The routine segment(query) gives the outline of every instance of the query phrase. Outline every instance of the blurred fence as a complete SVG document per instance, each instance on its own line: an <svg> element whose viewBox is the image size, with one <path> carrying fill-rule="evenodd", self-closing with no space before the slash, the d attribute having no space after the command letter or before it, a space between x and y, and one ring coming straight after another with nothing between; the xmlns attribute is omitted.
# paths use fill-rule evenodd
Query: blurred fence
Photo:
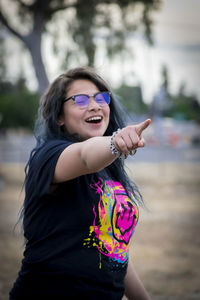
<svg viewBox="0 0 200 300"><path fill-rule="evenodd" d="M200 126L193 122L181 121L181 122L166 118L158 118L153 121L150 127L146 131L144 135L147 143L146 147L138 150L137 155L129 160L134 160L136 162L158 162L165 161L178 162L182 161L195 162L200 162ZM26 162L29 156L31 150L35 144L35 140L32 134L26 134L22 132L18 133L11 131L0 136L0 163L7 162Z"/></svg>

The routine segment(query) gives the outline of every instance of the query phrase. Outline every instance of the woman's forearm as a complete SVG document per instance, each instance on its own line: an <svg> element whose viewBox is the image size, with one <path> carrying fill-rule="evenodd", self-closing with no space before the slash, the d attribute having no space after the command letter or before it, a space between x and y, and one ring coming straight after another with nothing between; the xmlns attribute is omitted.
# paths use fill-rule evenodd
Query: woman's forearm
<svg viewBox="0 0 200 300"><path fill-rule="evenodd" d="M137 274L132 263L129 260L127 272L125 279L125 293L126 297L130 300L150 300L150 298L142 283Z"/></svg>
<svg viewBox="0 0 200 300"><path fill-rule="evenodd" d="M116 158L112 153L110 149L110 143L111 137L107 137L95 137L88 140L84 142L83 148L81 152L82 158L85 164L89 170L97 170L102 169L114 161ZM144 147L145 142L142 136L142 132L148 127L152 120L148 119L143 122L137 125L130 125L124 128L118 133L114 136L114 145L117 149L121 153L128 155L130 151L139 147Z"/></svg>
<svg viewBox="0 0 200 300"><path fill-rule="evenodd" d="M112 163L116 158L117 157L112 154L112 152L110 148L110 141L111 137L107 136L105 137L96 137L89 139L83 143L81 151L81 157L87 169L93 171L91 172L95 172L99 171Z"/></svg>
<svg viewBox="0 0 200 300"><path fill-rule="evenodd" d="M89 139L82 142L73 144L66 148L61 154L58 160L56 167L53 181L54 183L69 180L77 177L83 175L100 171L112 163L116 158L116 156L112 154L112 152L110 148L111 136L101 136L97 137L93 137ZM150 123L150 120L147 120L137 125L128 126L124 128L118 133L115 135L113 143L114 147L121 153L128 155L130 151L139 147L144 147L145 143L142 134L143 130L147 128Z"/></svg>
<svg viewBox="0 0 200 300"><path fill-rule="evenodd" d="M109 146L110 141L110 137L95 137L87 140L83 142L73 144L67 147L61 154L56 165L53 181L55 183L66 181L83 175L97 172L104 168L113 162L116 158L112 153Z"/></svg>

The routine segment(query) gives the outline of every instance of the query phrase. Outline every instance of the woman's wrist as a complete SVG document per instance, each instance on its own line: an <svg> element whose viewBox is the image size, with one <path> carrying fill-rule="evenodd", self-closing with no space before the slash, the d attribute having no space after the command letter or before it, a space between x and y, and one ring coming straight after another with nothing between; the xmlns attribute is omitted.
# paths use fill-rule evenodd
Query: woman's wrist
<svg viewBox="0 0 200 300"><path fill-rule="evenodd" d="M113 155L114 155L118 158L123 159L125 159L129 156L125 154L119 151L120 150L116 147L115 140L115 136L122 130L120 129L116 130L118 131L113 132L113 133L110 140L110 150L111 150ZM133 155L135 154L137 150L135 149L129 151L129 155Z"/></svg>
<svg viewBox="0 0 200 300"><path fill-rule="evenodd" d="M113 132L113 133L110 140L110 149L113 155L114 155L118 158L120 157L122 153L118 150L115 144L115 141L114 141L116 134L117 134L122 130L118 129L117 131Z"/></svg>

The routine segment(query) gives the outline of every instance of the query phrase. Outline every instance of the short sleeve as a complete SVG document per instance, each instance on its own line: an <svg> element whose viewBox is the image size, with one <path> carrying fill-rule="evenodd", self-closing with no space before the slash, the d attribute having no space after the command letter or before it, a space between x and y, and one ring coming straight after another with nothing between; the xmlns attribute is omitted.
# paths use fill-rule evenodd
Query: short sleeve
<svg viewBox="0 0 200 300"><path fill-rule="evenodd" d="M26 198L30 200L36 197L39 198L48 192L50 186L52 182L57 161L59 157L63 150L71 144L71 142L58 140L54 140L46 143L35 153L30 161L28 175L27 175L25 187L26 191Z"/></svg>

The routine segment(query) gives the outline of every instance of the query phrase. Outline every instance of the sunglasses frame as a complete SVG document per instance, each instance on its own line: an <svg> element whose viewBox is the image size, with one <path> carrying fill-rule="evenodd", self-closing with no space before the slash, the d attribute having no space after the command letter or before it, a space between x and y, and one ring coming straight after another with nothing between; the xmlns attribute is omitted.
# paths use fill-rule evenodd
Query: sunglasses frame
<svg viewBox="0 0 200 300"><path fill-rule="evenodd" d="M80 96L86 96L88 99L89 101L90 97L94 97L94 98L96 102L96 98L95 97L99 94L103 93L107 93L109 96L109 100L110 100L110 96L111 96L112 93L109 91L101 91L99 92L98 92L92 95L83 94L79 94L73 95L72 96L67 98L63 100L63 103L71 99L76 103L75 98L75 97ZM110 103L111 102L109 101L109 103L106 103L106 100L105 103L107 104L104 105L109 105ZM87 107L88 105L87 106L83 106L83 107ZM79 107L82 107L80 106L76 105ZM98 101L97 103L99 104ZM89 105L89 102L88 103Z"/></svg>

